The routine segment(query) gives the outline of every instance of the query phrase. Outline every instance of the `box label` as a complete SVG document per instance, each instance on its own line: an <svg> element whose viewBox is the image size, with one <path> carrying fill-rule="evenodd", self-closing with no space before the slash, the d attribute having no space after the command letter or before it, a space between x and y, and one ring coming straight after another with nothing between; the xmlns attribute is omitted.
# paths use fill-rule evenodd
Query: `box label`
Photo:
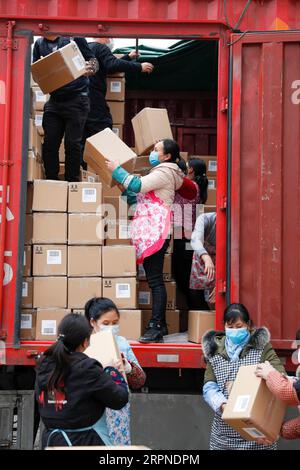
<svg viewBox="0 0 300 470"><path fill-rule="evenodd" d="M26 251L24 250L23 264L25 267L26 265Z"/></svg>
<svg viewBox="0 0 300 470"><path fill-rule="evenodd" d="M82 202L85 203L96 203L97 199L97 192L96 188L83 188L82 191Z"/></svg>
<svg viewBox="0 0 300 470"><path fill-rule="evenodd" d="M44 335L56 335L56 320L42 320L41 325L41 334Z"/></svg>
<svg viewBox="0 0 300 470"><path fill-rule="evenodd" d="M80 71L85 67L85 64L81 57L78 55L76 55L76 56L72 58L72 60L77 70Z"/></svg>
<svg viewBox="0 0 300 470"><path fill-rule="evenodd" d="M95 177L93 176L87 176L87 181L93 183L95 182Z"/></svg>
<svg viewBox="0 0 300 470"><path fill-rule="evenodd" d="M119 138L120 131L119 133L119 128L114 128L113 126L112 130Z"/></svg>
<svg viewBox="0 0 300 470"><path fill-rule="evenodd" d="M251 399L251 395L241 395L237 397L233 410L233 412L239 413L241 412L245 412L247 409L249 405Z"/></svg>
<svg viewBox="0 0 300 470"><path fill-rule="evenodd" d="M28 297L28 282L23 282L22 285L22 297Z"/></svg>
<svg viewBox="0 0 300 470"><path fill-rule="evenodd" d="M217 161L213 160L209 160L208 163L208 171L211 172L217 172Z"/></svg>
<svg viewBox="0 0 300 470"><path fill-rule="evenodd" d="M117 283L116 286L116 298L124 298L129 299L131 294L130 284L126 283Z"/></svg>
<svg viewBox="0 0 300 470"><path fill-rule="evenodd" d="M119 238L122 239L129 239L130 237L130 227L127 225L121 224L119 227Z"/></svg>
<svg viewBox="0 0 300 470"><path fill-rule="evenodd" d="M208 189L214 189L216 188L215 184L215 180L211 179L208 179Z"/></svg>
<svg viewBox="0 0 300 470"><path fill-rule="evenodd" d="M47 264L50 265L58 265L62 264L62 251L60 250L47 250Z"/></svg>
<svg viewBox="0 0 300 470"><path fill-rule="evenodd" d="M36 91L35 94L35 98L37 102L41 102L45 103L47 100L47 96L41 91Z"/></svg>
<svg viewBox="0 0 300 470"><path fill-rule="evenodd" d="M30 314L21 314L21 324L20 328L23 329L31 329L32 327L32 315Z"/></svg>
<svg viewBox="0 0 300 470"><path fill-rule="evenodd" d="M258 430L259 429L252 427L254 428L243 428L243 432L244 431L248 434L253 438L255 439L266 438L266 435L265 435Z"/></svg>
<svg viewBox="0 0 300 470"><path fill-rule="evenodd" d="M35 126L38 127L42 126L43 115L42 114L40 115L41 114L37 115L36 113L35 118Z"/></svg>
<svg viewBox="0 0 300 470"><path fill-rule="evenodd" d="M115 93L121 93L121 85L122 85L121 81L111 81L110 86L110 92Z"/></svg>
<svg viewBox="0 0 300 470"><path fill-rule="evenodd" d="M150 305L151 301L151 293L149 292L144 291L140 291L139 294L139 304L144 305Z"/></svg>

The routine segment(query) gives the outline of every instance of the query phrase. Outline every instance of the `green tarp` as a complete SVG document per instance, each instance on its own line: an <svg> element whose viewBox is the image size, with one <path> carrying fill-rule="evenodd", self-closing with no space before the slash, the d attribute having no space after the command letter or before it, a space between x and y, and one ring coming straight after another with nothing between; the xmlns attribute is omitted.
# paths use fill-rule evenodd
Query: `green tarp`
<svg viewBox="0 0 300 470"><path fill-rule="evenodd" d="M194 40L192 41L180 41L166 49L151 48L143 45L139 46L140 56L138 62L151 62L155 67L153 73L149 75L145 73L141 74L126 73L126 85L127 89L181 91L213 91L217 90L217 75L218 53L218 46L217 41L208 41ZM125 54L134 49L134 47L126 47L115 50L114 53Z"/></svg>

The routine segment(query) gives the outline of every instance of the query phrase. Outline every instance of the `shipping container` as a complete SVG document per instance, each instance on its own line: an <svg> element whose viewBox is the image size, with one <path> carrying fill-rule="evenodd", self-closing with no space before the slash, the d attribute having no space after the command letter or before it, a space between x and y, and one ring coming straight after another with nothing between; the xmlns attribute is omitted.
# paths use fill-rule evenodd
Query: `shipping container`
<svg viewBox="0 0 300 470"><path fill-rule="evenodd" d="M186 121L180 124L180 116L171 113L173 126L179 128L176 135L183 151L187 146L191 152L200 147L200 153L212 154L216 151L218 163L217 190L217 271L216 328L222 328L222 313L227 302L242 302L247 305L255 324L268 326L272 335L272 341L289 368L294 367L290 359L293 339L300 323L299 218L299 102L300 72L298 59L300 52L300 33L292 30L299 28L299 2L274 0L246 3L242 0L232 2L187 0L132 0L125 1L111 0L45 1L41 2L0 0L0 156L1 220L0 265L4 276L0 288L0 338L6 365L34 365L36 357L47 347L46 343L21 341L19 336L26 193L31 47L34 35L40 35L45 31L66 35L186 39L217 42L218 48L217 94L205 94L200 102L212 100L217 105L205 122L192 106L193 95L168 96L167 108L172 109L172 101L187 103ZM200 345L190 343L178 344L131 344L143 367L180 368L205 368ZM128 112L130 116L138 110L138 97L133 90L128 93ZM161 97L145 91L142 104L153 103ZM131 139L131 131L126 128L126 139Z"/></svg>

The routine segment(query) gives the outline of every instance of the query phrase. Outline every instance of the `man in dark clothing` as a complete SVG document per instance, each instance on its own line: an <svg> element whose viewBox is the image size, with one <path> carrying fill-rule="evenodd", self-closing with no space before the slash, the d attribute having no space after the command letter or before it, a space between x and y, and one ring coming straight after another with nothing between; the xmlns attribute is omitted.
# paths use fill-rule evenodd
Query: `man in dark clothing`
<svg viewBox="0 0 300 470"><path fill-rule="evenodd" d="M95 42L89 43L90 50L99 63L99 69L97 73L91 77L89 82L90 98L90 111L85 126L83 138L83 147L87 138L99 132L107 127L112 128L113 123L111 114L105 98L107 90L106 79L108 74L112 74L118 72L136 72L151 73L154 68L152 64L146 62L142 63L136 62L131 60L135 53L131 53L125 56L121 59L116 58L111 51L110 47L103 43L102 38ZM84 161L82 166L85 167Z"/></svg>
<svg viewBox="0 0 300 470"><path fill-rule="evenodd" d="M45 135L43 146L43 157L46 175L46 179L57 180L59 171L59 149L64 134L65 152L65 181L79 181L81 155L82 151L81 142L85 123L89 110L89 82L88 75L95 73L98 69L98 64L85 39L83 38L73 38L77 44L86 61L86 74L65 85L51 93L49 101L44 105L43 126ZM33 50L33 62L34 62L45 56L70 43L70 38L66 37L48 36L40 38L35 42Z"/></svg>

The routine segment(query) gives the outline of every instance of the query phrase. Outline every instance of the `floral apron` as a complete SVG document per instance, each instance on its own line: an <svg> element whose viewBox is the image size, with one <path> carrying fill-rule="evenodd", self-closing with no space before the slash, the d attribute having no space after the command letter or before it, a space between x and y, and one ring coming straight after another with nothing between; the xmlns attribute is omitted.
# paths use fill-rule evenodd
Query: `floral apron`
<svg viewBox="0 0 300 470"><path fill-rule="evenodd" d="M199 255L194 251L193 256L192 265L190 279L190 289L203 290L212 290L215 285L215 279L208 281L207 277L204 271L205 269L205 265L203 261ZM212 260L215 265L215 247L207 243L203 243L205 248Z"/></svg>

